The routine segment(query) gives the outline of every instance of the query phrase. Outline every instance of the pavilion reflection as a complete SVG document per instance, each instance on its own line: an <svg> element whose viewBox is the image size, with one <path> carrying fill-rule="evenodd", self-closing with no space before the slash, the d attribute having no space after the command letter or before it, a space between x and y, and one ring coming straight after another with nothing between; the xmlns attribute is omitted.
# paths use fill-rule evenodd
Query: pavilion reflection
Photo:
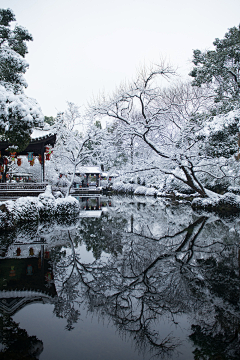
<svg viewBox="0 0 240 360"><path fill-rule="evenodd" d="M44 238L34 241L25 243L23 242L16 242L10 245L6 252L1 254L0 271L0 312L11 316L28 304L37 302L46 303L52 303L54 297L57 295L53 279L54 278L50 261L50 253L46 246Z"/></svg>

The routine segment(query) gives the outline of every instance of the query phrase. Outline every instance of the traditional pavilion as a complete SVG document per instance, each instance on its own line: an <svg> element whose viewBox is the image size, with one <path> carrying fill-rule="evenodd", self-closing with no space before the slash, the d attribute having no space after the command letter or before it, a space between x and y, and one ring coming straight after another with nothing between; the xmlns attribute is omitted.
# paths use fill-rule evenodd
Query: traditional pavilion
<svg viewBox="0 0 240 360"><path fill-rule="evenodd" d="M41 181L44 182L45 178L44 171L45 173L45 161L50 159L51 150L54 146L56 142L56 134L52 133L52 130L46 129L35 128L31 136L31 140L26 149L14 155L17 156L22 156L27 155L29 161L33 161L33 157L38 157L39 161L41 165ZM0 166L3 171L4 167L6 173L7 160L3 160L11 156L11 155L7 149L12 145L6 141L0 141L0 150L1 154L0 161ZM20 159L18 159L19 163L17 164L21 164ZM4 173L1 170L0 173Z"/></svg>
<svg viewBox="0 0 240 360"><path fill-rule="evenodd" d="M100 185L100 181L102 172L100 168L97 166L79 166L77 169L75 176L75 182L74 187L78 189L79 188L84 188L92 186L97 187L101 186Z"/></svg>

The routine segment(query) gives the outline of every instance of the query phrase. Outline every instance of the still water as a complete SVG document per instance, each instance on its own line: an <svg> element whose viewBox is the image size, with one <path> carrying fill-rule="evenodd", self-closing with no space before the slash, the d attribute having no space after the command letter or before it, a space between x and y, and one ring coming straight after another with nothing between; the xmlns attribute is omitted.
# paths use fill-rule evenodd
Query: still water
<svg viewBox="0 0 240 360"><path fill-rule="evenodd" d="M120 360L177 359L181 360L206 359L240 359L240 336L240 219L236 217L220 217L215 214L193 212L188 203L174 203L166 200L156 199L117 197L78 198L81 208L79 219L73 224L66 223L64 219L50 219L44 223L21 225L14 231L0 234L0 359L49 359Z"/></svg>

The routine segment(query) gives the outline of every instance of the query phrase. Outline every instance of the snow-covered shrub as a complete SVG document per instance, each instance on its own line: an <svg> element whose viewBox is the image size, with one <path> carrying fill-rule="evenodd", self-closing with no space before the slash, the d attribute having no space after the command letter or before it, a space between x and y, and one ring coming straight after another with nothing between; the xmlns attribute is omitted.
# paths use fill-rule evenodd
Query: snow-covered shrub
<svg viewBox="0 0 240 360"><path fill-rule="evenodd" d="M64 219L71 219L79 214L79 202L74 197L70 196L65 198L57 197L57 199L52 195L51 186L48 185L46 188L46 191L38 196L38 207L39 215L41 219L47 219L55 217L59 218L64 216Z"/></svg>
<svg viewBox="0 0 240 360"><path fill-rule="evenodd" d="M14 217L15 217L17 222L30 222L37 221L38 219L38 211L37 198L31 197L23 197L16 200L13 207Z"/></svg>
<svg viewBox="0 0 240 360"><path fill-rule="evenodd" d="M65 221L70 222L78 218L79 210L80 206L78 200L70 196L66 198L59 198L55 199L51 192L51 186L47 186L46 191L38 196L38 198L34 197L24 197L20 198L15 201L10 200L5 202L0 202L0 229L8 229L13 227L20 223L24 223L28 222L32 223L39 220L46 220L51 221L52 219L60 221L60 222Z"/></svg>
<svg viewBox="0 0 240 360"><path fill-rule="evenodd" d="M124 184L124 183L120 181L117 181L112 184L112 189L117 192L124 192L125 189Z"/></svg>
<svg viewBox="0 0 240 360"><path fill-rule="evenodd" d="M134 192L134 195L146 195L147 189L145 186L138 186Z"/></svg>
<svg viewBox="0 0 240 360"><path fill-rule="evenodd" d="M16 224L16 218L12 215L14 215L13 209L14 205L14 201L10 200L9 201L3 202L0 203L0 229L6 229L14 227Z"/></svg>
<svg viewBox="0 0 240 360"><path fill-rule="evenodd" d="M234 212L232 213L239 212L240 212L240 196L229 192L218 197L198 198L194 199L191 204L193 209L202 209L211 211L215 211L225 213Z"/></svg>
<svg viewBox="0 0 240 360"><path fill-rule="evenodd" d="M25 222L34 222L38 220L38 216L37 199L33 197L24 197L18 199L15 201L10 200L5 202L1 203L0 208L0 229L14 228L17 224Z"/></svg>
<svg viewBox="0 0 240 360"><path fill-rule="evenodd" d="M52 186L48 185L44 193L39 195L38 198L38 209L40 218L46 218L50 216L54 216L55 214L55 199L53 195L52 194L51 187Z"/></svg>
<svg viewBox="0 0 240 360"><path fill-rule="evenodd" d="M74 217L74 218L78 216L80 207L79 203L77 199L71 196L66 197L68 198L57 198L55 201L55 214L58 218L60 217L64 217L64 219L70 219Z"/></svg>
<svg viewBox="0 0 240 360"><path fill-rule="evenodd" d="M129 194L134 193L135 189L139 186L133 183L125 183L121 181L118 180L113 183L112 188L113 191L119 193L125 193Z"/></svg>
<svg viewBox="0 0 240 360"><path fill-rule="evenodd" d="M156 196L158 192L159 191L154 188L147 188L146 192L146 196Z"/></svg>
<svg viewBox="0 0 240 360"><path fill-rule="evenodd" d="M129 183L125 184L124 185L125 191L128 193L134 193L135 189L139 186L138 185Z"/></svg>

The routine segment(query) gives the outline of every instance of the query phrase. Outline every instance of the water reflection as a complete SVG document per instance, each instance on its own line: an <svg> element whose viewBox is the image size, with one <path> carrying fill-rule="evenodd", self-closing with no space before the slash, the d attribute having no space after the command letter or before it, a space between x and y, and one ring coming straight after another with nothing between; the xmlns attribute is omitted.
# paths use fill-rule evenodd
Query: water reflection
<svg viewBox="0 0 240 360"><path fill-rule="evenodd" d="M51 222L40 224L35 228L19 228L10 234L0 235L2 245L1 262L1 320L5 328L17 328L11 317L17 311L31 301L49 302L54 305L54 313L57 317L66 319L66 330L72 331L79 322L85 309L95 317L111 321L121 337L131 338L137 348L136 359L153 357L160 358L166 357L184 359L239 359L240 303L239 279L240 273L239 239L240 223L238 218L222 218L209 214L195 214L188 204L174 204L155 199L115 197L111 199L98 198L78 199L81 203L81 211L78 223L72 226L66 226ZM1 336L4 355L14 343L3 329ZM41 340L35 339L38 343L38 356L41 349ZM189 330L186 325L186 317L192 326Z"/></svg>

